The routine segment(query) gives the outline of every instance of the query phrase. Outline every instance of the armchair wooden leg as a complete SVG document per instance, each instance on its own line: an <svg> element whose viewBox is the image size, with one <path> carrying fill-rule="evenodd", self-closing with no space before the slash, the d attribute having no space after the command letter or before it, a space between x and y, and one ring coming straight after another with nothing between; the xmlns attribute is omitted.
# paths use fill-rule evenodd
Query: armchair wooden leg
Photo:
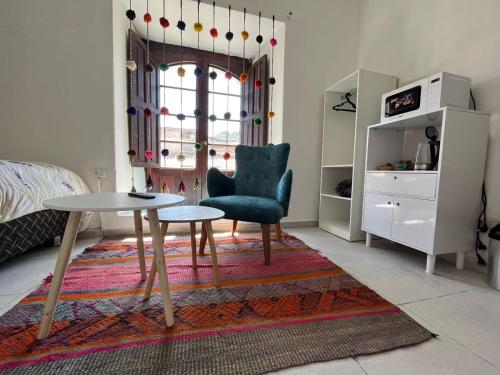
<svg viewBox="0 0 500 375"><path fill-rule="evenodd" d="M278 222L275 224L276 234L279 242L282 242L282 234L281 229L280 222Z"/></svg>
<svg viewBox="0 0 500 375"><path fill-rule="evenodd" d="M272 227L268 224L261 224L262 235L265 261L265 265L270 265L271 263L271 259L270 238L270 227Z"/></svg>
<svg viewBox="0 0 500 375"><path fill-rule="evenodd" d="M233 237L236 230L238 221L237 220L233 220L232 231L232 235Z"/></svg>
<svg viewBox="0 0 500 375"><path fill-rule="evenodd" d="M202 224L202 226L201 235L199 253L200 255L204 255L204 250L206 245L207 239L207 233L204 221Z"/></svg>

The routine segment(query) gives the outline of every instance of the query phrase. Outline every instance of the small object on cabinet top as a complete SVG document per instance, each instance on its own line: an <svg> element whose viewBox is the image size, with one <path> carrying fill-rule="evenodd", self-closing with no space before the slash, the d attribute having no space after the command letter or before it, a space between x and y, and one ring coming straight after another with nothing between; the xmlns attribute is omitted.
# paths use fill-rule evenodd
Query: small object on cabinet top
<svg viewBox="0 0 500 375"><path fill-rule="evenodd" d="M143 193L134 192L130 192L127 194L131 197L133 197L143 199L154 199L155 197L154 195Z"/></svg>
<svg viewBox="0 0 500 375"><path fill-rule="evenodd" d="M386 171L390 170L394 170L394 166L392 164L388 163L385 164L377 166L377 170Z"/></svg>

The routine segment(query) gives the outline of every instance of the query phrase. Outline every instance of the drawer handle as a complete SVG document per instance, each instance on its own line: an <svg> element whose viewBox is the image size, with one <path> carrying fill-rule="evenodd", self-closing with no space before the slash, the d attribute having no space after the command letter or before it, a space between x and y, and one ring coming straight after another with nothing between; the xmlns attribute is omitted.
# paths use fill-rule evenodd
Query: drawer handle
<svg viewBox="0 0 500 375"><path fill-rule="evenodd" d="M397 176L394 176L394 180L398 179L397 178Z"/></svg>
<svg viewBox="0 0 500 375"><path fill-rule="evenodd" d="M387 202L388 205L392 205L391 204L390 200L389 202Z"/></svg>
<svg viewBox="0 0 500 375"><path fill-rule="evenodd" d="M395 204L398 206L400 206L400 203L398 202Z"/></svg>

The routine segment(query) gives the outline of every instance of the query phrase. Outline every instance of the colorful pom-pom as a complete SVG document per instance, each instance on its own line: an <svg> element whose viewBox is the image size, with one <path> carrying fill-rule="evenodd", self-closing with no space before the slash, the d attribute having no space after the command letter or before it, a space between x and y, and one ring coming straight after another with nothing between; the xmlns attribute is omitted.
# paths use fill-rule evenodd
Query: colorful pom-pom
<svg viewBox="0 0 500 375"><path fill-rule="evenodd" d="M145 108L144 111L144 115L147 117L151 117L152 115L152 110L149 108Z"/></svg>
<svg viewBox="0 0 500 375"><path fill-rule="evenodd" d="M203 26L200 22L196 22L195 24L194 22L194 31L198 33L202 32L203 28Z"/></svg>
<svg viewBox="0 0 500 375"><path fill-rule="evenodd" d="M230 79L232 78L232 73L230 71L226 71L225 74L225 78L229 80Z"/></svg>
<svg viewBox="0 0 500 375"><path fill-rule="evenodd" d="M168 108L164 107L161 107L160 110L160 114L164 116L165 116L169 115L169 111Z"/></svg>
<svg viewBox="0 0 500 375"><path fill-rule="evenodd" d="M212 122L215 122L217 119L217 117L213 114L209 116L209 120Z"/></svg>
<svg viewBox="0 0 500 375"><path fill-rule="evenodd" d="M160 70L164 71L168 70L169 66L167 63L160 63L159 66Z"/></svg>
<svg viewBox="0 0 500 375"><path fill-rule="evenodd" d="M194 110L194 115L197 117L201 117L203 115L203 111L199 108L198 108Z"/></svg>
<svg viewBox="0 0 500 375"><path fill-rule="evenodd" d="M230 112L226 112L225 114L224 112L224 119L226 120L230 120L231 116L231 113Z"/></svg>
<svg viewBox="0 0 500 375"><path fill-rule="evenodd" d="M194 75L199 78L202 77L203 73L203 70L201 66L197 66L194 70Z"/></svg>
<svg viewBox="0 0 500 375"><path fill-rule="evenodd" d="M150 64L145 64L144 69L146 73L152 73L154 71L154 67Z"/></svg>
<svg viewBox="0 0 500 375"><path fill-rule="evenodd" d="M193 190L195 191L197 191L201 190L201 184L199 179L196 175L194 182L193 183Z"/></svg>
<svg viewBox="0 0 500 375"><path fill-rule="evenodd" d="M254 119L255 126L256 125L260 125L262 124L262 120L261 119L257 117L257 118Z"/></svg>
<svg viewBox="0 0 500 375"><path fill-rule="evenodd" d="M248 79L248 74L246 73L242 73L240 74L240 78L239 78L241 83L245 83Z"/></svg>
<svg viewBox="0 0 500 375"><path fill-rule="evenodd" d="M217 38L218 36L218 30L215 28L211 28L210 30L210 34L212 38Z"/></svg>
<svg viewBox="0 0 500 375"><path fill-rule="evenodd" d="M169 154L169 150L167 149L163 149L161 150L161 154L163 157L167 157Z"/></svg>
<svg viewBox="0 0 500 375"><path fill-rule="evenodd" d="M262 88L262 81L260 80L256 80L255 83L255 87L259 89Z"/></svg>
<svg viewBox="0 0 500 375"><path fill-rule="evenodd" d="M194 146L195 150L198 152L200 152L203 148L202 144L200 143L196 143Z"/></svg>
<svg viewBox="0 0 500 375"><path fill-rule="evenodd" d="M249 37L249 33L245 30L241 32L242 39L246 41Z"/></svg>
<svg viewBox="0 0 500 375"><path fill-rule="evenodd" d="M184 114L180 113L178 114L176 115L178 116L176 116L179 121L184 121L186 117Z"/></svg>
<svg viewBox="0 0 500 375"><path fill-rule="evenodd" d="M275 116L275 112L271 111L268 113L268 117L271 118L273 118Z"/></svg>
<svg viewBox="0 0 500 375"><path fill-rule="evenodd" d="M152 160L154 156L154 152L151 150L147 150L146 149L145 154L146 159L151 160Z"/></svg>
<svg viewBox="0 0 500 375"><path fill-rule="evenodd" d="M233 39L234 35L231 31L228 31L225 35L226 39L229 41L231 41Z"/></svg>
<svg viewBox="0 0 500 375"><path fill-rule="evenodd" d="M133 106L129 106L127 109L127 114L130 116L135 116L137 113L137 111L135 107Z"/></svg>
<svg viewBox="0 0 500 375"><path fill-rule="evenodd" d="M152 21L152 17L150 13L145 13L143 18L145 23L151 23Z"/></svg>
<svg viewBox="0 0 500 375"><path fill-rule="evenodd" d="M136 151L132 149L129 149L127 153L127 155L131 158L135 157L136 155Z"/></svg>
<svg viewBox="0 0 500 375"><path fill-rule="evenodd" d="M245 118L248 114L247 111L243 110L241 110L240 115L241 118Z"/></svg>
<svg viewBox="0 0 500 375"><path fill-rule="evenodd" d="M185 156L182 154L178 154L180 155L177 155L176 159L181 163L185 161Z"/></svg>
<svg viewBox="0 0 500 375"><path fill-rule="evenodd" d="M179 77L184 77L185 75L185 69L181 66L177 69L177 73Z"/></svg>
<svg viewBox="0 0 500 375"><path fill-rule="evenodd" d="M223 154L223 159L227 161L228 160L229 160L231 156L230 153L226 152Z"/></svg>
<svg viewBox="0 0 500 375"><path fill-rule="evenodd" d="M275 38L271 38L270 41L271 46L273 47L277 45L277 40Z"/></svg>
<svg viewBox="0 0 500 375"><path fill-rule="evenodd" d="M169 22L165 17L161 17L159 20L160 25L164 28L166 28L170 26Z"/></svg>
<svg viewBox="0 0 500 375"><path fill-rule="evenodd" d="M274 85L276 83L276 79L274 77L270 77L269 79L269 83L270 85Z"/></svg>
<svg viewBox="0 0 500 375"><path fill-rule="evenodd" d="M260 44L263 42L263 39L262 35L258 35L256 38L257 43Z"/></svg>
<svg viewBox="0 0 500 375"><path fill-rule="evenodd" d="M182 31L185 31L186 25L185 21L179 20L177 24L177 28Z"/></svg>
<svg viewBox="0 0 500 375"><path fill-rule="evenodd" d="M134 10L130 9L126 11L126 15L128 19L132 21L136 18L136 14Z"/></svg>
<svg viewBox="0 0 500 375"><path fill-rule="evenodd" d="M211 71L209 74L210 79L215 80L217 77L217 73L215 71Z"/></svg>
<svg viewBox="0 0 500 375"><path fill-rule="evenodd" d="M183 195L185 195L186 191L186 189L185 184L183 180L181 180L179 185L178 192L176 193Z"/></svg>
<svg viewBox="0 0 500 375"><path fill-rule="evenodd" d="M214 149L210 149L209 151L209 155L212 157L214 157L216 154L216 150Z"/></svg>
<svg viewBox="0 0 500 375"><path fill-rule="evenodd" d="M127 68L131 71L135 71L137 69L137 65L134 60L127 60L126 65Z"/></svg>

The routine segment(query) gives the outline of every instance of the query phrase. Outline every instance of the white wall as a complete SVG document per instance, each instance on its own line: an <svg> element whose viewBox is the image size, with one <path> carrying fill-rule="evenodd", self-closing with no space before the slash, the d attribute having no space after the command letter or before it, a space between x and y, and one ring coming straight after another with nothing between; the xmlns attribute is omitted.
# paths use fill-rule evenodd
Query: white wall
<svg viewBox="0 0 500 375"><path fill-rule="evenodd" d="M446 71L472 77L472 88L479 110L486 111L491 114L486 180L486 185L488 196L488 216L493 220L500 221L500 48L499 40L500 32L500 2L496 0L426 0L412 1L390 0L365 0L362 13L359 52L359 65L363 68L389 73L398 76L401 82L407 82L440 71ZM467 157L466 149L463 157Z"/></svg>
<svg viewBox="0 0 500 375"><path fill-rule="evenodd" d="M54 163L77 172L93 190L97 191L97 180L94 173L96 166L108 169L109 174L102 189L110 191L115 188L114 169L113 103L113 87L111 2L99 0L18 0L3 1L0 16L0 43L2 50L0 61L0 159L28 160Z"/></svg>

